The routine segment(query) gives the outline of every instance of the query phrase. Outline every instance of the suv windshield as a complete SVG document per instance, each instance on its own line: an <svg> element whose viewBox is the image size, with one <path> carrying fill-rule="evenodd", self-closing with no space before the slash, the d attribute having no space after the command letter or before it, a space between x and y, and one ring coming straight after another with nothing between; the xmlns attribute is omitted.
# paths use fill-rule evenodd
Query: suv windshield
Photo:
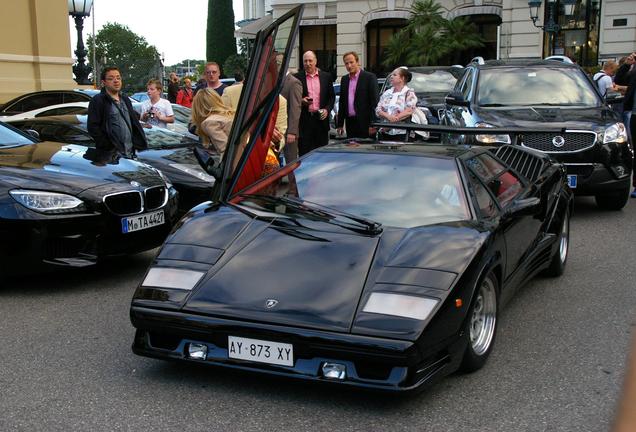
<svg viewBox="0 0 636 432"><path fill-rule="evenodd" d="M522 68L506 68L484 69L480 71L477 99L477 104L481 106L505 106L509 105L524 106L577 106L592 107L601 105L599 98L584 75L579 70L571 68L524 67Z"/></svg>

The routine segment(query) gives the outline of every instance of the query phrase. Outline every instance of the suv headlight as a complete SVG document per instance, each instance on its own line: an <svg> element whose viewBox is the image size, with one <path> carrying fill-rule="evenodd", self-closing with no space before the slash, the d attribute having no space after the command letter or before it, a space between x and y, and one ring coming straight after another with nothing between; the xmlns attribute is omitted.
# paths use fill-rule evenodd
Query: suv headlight
<svg viewBox="0 0 636 432"><path fill-rule="evenodd" d="M51 214L70 213L79 212L85 210L85 206L82 200L70 195L59 193L43 191L23 190L12 190L8 192L18 203L32 210L42 213Z"/></svg>
<svg viewBox="0 0 636 432"><path fill-rule="evenodd" d="M499 135L486 135L478 134L474 137L477 141L483 144L493 144L497 143L502 144L511 144L511 140L509 135L505 134ZM494 126L484 122L478 122L475 126L479 128L493 128Z"/></svg>
<svg viewBox="0 0 636 432"><path fill-rule="evenodd" d="M623 123L619 122L612 125L607 128L604 133L603 142L604 144L612 142L621 143L626 143L628 139L626 129Z"/></svg>

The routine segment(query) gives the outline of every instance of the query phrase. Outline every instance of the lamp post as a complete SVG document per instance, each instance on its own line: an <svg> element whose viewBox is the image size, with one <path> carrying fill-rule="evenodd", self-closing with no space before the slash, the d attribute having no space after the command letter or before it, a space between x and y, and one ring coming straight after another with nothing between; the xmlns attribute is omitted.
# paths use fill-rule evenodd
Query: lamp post
<svg viewBox="0 0 636 432"><path fill-rule="evenodd" d="M550 51L552 48L555 35L559 32L561 28L554 16L557 14L557 0L547 0L548 18L544 25L537 25L539 8L542 4L542 0L528 0L528 5L531 19L534 26L541 29L549 35L549 41ZM564 5L564 13L566 16L573 15L574 10L577 0L560 0L560 4Z"/></svg>
<svg viewBox="0 0 636 432"><path fill-rule="evenodd" d="M91 71L91 67L85 64L85 60L87 52L82 39L83 23L83 19L90 15L91 7L92 9L93 0L68 0L68 10L70 15L74 18L77 31L77 48L75 52L77 59L77 63L72 68L76 78L76 82L81 85L88 85L92 83L88 80L88 76Z"/></svg>

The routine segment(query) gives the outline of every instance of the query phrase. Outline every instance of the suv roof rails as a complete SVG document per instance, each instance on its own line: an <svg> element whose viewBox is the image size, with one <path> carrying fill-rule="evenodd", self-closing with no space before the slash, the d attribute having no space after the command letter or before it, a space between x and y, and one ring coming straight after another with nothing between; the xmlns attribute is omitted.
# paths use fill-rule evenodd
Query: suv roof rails
<svg viewBox="0 0 636 432"><path fill-rule="evenodd" d="M471 65L473 63L475 63L481 65L485 64L485 62L484 58L480 56L477 56L470 60Z"/></svg>
<svg viewBox="0 0 636 432"><path fill-rule="evenodd" d="M563 63L574 64L574 63L569 57L561 55L554 55L544 58L544 60L549 60L562 62Z"/></svg>

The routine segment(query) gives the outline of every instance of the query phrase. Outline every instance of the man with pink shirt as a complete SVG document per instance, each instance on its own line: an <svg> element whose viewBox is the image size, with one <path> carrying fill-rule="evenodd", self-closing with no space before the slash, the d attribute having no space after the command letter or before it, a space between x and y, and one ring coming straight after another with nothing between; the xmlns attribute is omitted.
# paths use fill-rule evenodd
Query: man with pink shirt
<svg viewBox="0 0 636 432"><path fill-rule="evenodd" d="M304 70L295 75L302 83L303 89L302 107L299 128L299 152L300 156L328 143L329 125L329 114L334 106L335 95L330 74L319 70L317 66L317 59L315 53L311 51L306 51L303 56L303 62Z"/></svg>
<svg viewBox="0 0 636 432"><path fill-rule="evenodd" d="M342 135L344 125L348 138L368 138L373 131L370 127L371 121L375 119L375 109L379 101L377 78L374 74L361 69L358 54L354 51L343 54L343 61L348 74L341 78L341 82L337 126L338 135Z"/></svg>

